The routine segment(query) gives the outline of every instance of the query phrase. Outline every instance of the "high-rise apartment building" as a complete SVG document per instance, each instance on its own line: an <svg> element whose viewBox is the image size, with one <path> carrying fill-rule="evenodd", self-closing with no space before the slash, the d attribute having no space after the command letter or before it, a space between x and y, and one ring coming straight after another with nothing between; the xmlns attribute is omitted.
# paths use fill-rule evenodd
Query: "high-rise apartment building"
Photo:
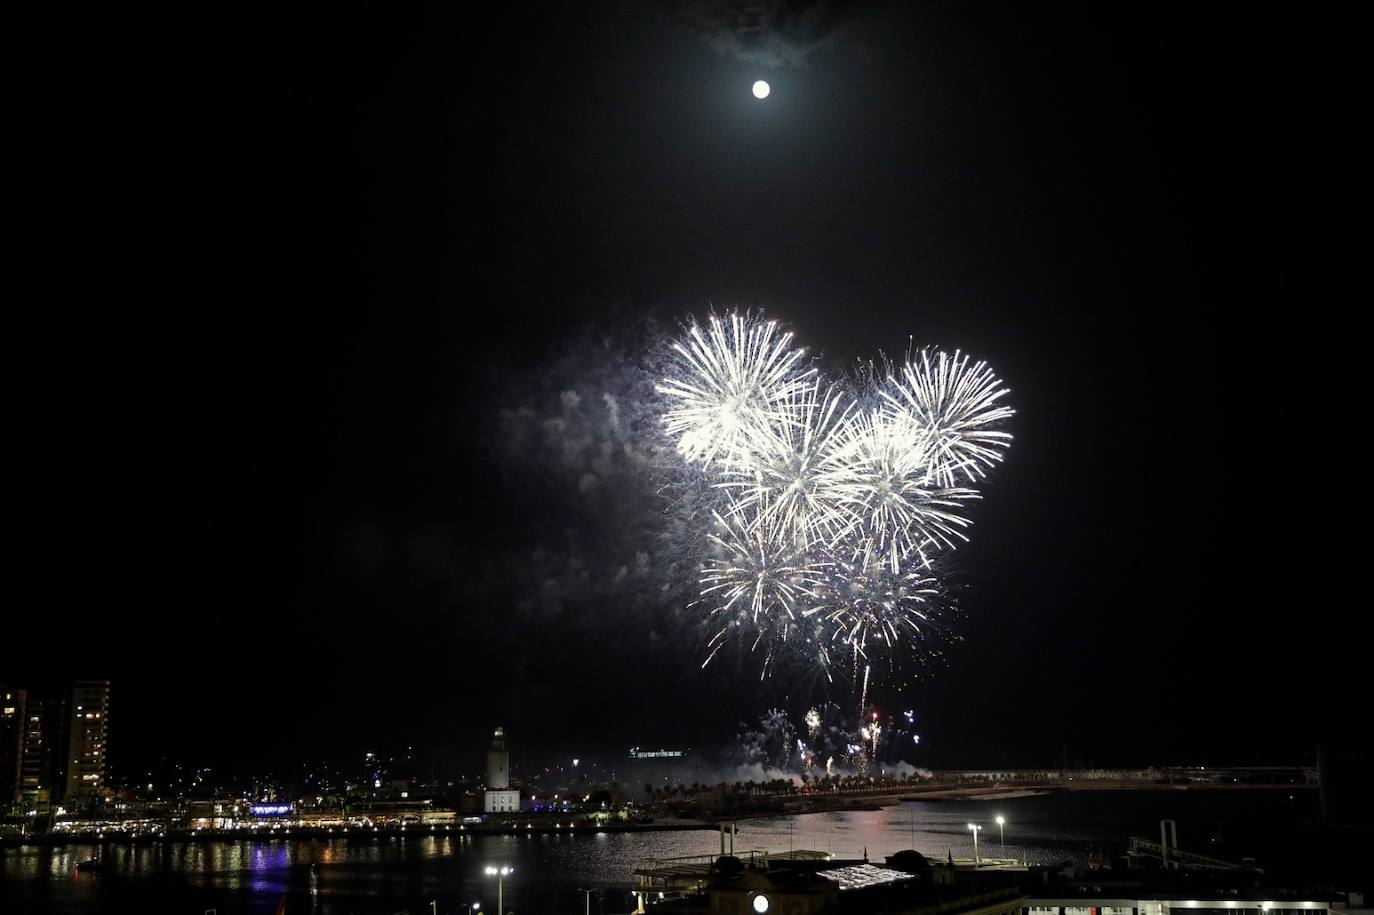
<svg viewBox="0 0 1374 915"><path fill-rule="evenodd" d="M108 748L109 681L77 681L73 684L66 767L65 797L72 798L98 796L106 785L108 776L107 758Z"/></svg>
<svg viewBox="0 0 1374 915"><path fill-rule="evenodd" d="M8 813L11 805L19 800L20 772L23 749L24 725L27 703L27 691L0 684L0 814Z"/></svg>
<svg viewBox="0 0 1374 915"><path fill-rule="evenodd" d="M21 813L47 813L54 802L60 798L65 787L65 768L67 720L67 702L63 696L42 695L30 690L23 720L23 744L21 754L19 796Z"/></svg>

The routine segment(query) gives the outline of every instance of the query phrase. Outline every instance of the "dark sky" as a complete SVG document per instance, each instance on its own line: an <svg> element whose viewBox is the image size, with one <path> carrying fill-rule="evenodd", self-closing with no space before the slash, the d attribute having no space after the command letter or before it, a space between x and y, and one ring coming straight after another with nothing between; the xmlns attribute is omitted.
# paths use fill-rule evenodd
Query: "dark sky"
<svg viewBox="0 0 1374 915"><path fill-rule="evenodd" d="M570 382L595 400L603 371L594 341L718 306L764 307L835 367L916 341L963 348L991 361L1014 391L1016 442L976 511L973 542L961 556L965 640L929 684L878 701L917 710L932 766L1097 762L1294 761L1348 728L1342 702L1364 679L1352 599L1340 597L1342 471L1358 441L1334 403L1345 341L1331 274L1352 248L1325 238L1344 160L1321 74L1329 24L1260 16L1253 6L1200 14L1098 5L1067 13L1026 4L918 3L834 8L780 7L761 33L708 28L708 13L637 4L424 12L356 5L246 9L86 24L48 58L25 101L19 260L35 277L11 334L11 390L25 433L16 437L21 589L8 603L5 661L15 680L103 674L114 680L114 765L166 754L212 765L249 767L414 743L447 763L475 765L481 733L501 722L528 751L726 742L740 720L798 696L728 668L699 670L698 646L677 644L651 596L606 590L531 612L544 561L627 510L623 490L580 499L506 438L509 410L551 411ZM748 94L760 76L774 87L764 104Z"/></svg>

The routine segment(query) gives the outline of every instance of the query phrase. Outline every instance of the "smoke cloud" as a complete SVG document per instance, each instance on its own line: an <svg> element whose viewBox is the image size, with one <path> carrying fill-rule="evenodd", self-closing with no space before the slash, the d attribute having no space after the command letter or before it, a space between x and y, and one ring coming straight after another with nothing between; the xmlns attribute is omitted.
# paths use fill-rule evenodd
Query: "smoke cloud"
<svg viewBox="0 0 1374 915"><path fill-rule="evenodd" d="M697 38L724 56L751 65L770 69L805 66L809 57L819 51L833 46L842 35L850 16L841 6L830 2L784 2L780 0L705 0L688 6L682 16L686 25Z"/></svg>

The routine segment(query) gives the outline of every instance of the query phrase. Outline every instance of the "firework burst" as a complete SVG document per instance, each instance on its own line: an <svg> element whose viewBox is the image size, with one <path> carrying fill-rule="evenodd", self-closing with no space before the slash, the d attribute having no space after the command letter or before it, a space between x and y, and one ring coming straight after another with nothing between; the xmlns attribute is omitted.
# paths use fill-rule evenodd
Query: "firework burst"
<svg viewBox="0 0 1374 915"><path fill-rule="evenodd" d="M732 505L733 511L715 514L715 531L708 536L714 548L703 566L700 597L712 607L710 614L718 624L709 644L710 654L702 666L706 665L732 636L748 637L751 651L762 649L764 664L762 676L766 676L785 650L798 651L817 640L817 622L808 619L816 614L816 599L824 580L820 567L812 556L790 538L775 536L770 524Z"/></svg>
<svg viewBox="0 0 1374 915"><path fill-rule="evenodd" d="M843 449L851 407L839 390L818 380L794 388L779 405L780 422L758 425L748 443L749 460L735 462L724 469L722 485L737 495L738 509L804 548L829 543L852 522L852 515L844 509L836 483L846 475L848 468Z"/></svg>
<svg viewBox="0 0 1374 915"><path fill-rule="evenodd" d="M971 524L962 513L962 503L978 497L975 489L941 486L933 465L933 446L925 430L905 415L871 409L854 415L844 428L838 463L841 469L830 480L833 496L849 517L845 533L856 533L872 541L886 556L895 572L903 561L914 556L925 564L933 551L952 548L968 539L962 530Z"/></svg>
<svg viewBox="0 0 1374 915"><path fill-rule="evenodd" d="M893 654L909 640L919 640L933 633L940 608L940 584L935 576L918 563L910 563L894 570L877 544L865 539L857 546L824 562L823 612L834 627L834 640L847 644L861 658L870 659Z"/></svg>
<svg viewBox="0 0 1374 915"><path fill-rule="evenodd" d="M667 375L655 388L663 400L662 425L689 472L676 504L680 528L702 534L678 538L699 556L699 601L711 626L705 667L727 643L738 641L763 657L763 677L795 659L830 676L835 658L848 660L866 703L870 673L894 672L911 645L923 646L941 630L942 590L935 559L967 540L967 504L980 496L974 487L1001 458L1012 437L998 426L1014 414L1002 401L1007 392L989 366L962 354L922 350L898 372L870 373L859 391L826 380L801 364L803 354L774 323L753 315L734 314L691 325L673 347Z"/></svg>
<svg viewBox="0 0 1374 915"><path fill-rule="evenodd" d="M677 440L678 452L689 461L707 465L720 459L726 466L749 456L751 439L772 425L789 423L788 403L813 372L800 370L797 365L804 351L790 347L791 333L779 333L775 324L735 313L726 321L712 314L706 328L691 323L683 340L673 345L676 366L657 389L671 404L664 416L665 431Z"/></svg>
<svg viewBox="0 0 1374 915"><path fill-rule="evenodd" d="M882 393L883 399L898 412L906 415L924 432L932 475L943 486L954 487L961 476L970 484L986 477L986 472L1003 459L1002 451L1010 444L1012 436L996 426L1012 417L1015 411L999 401L1009 392L986 362L973 362L967 354L923 350L904 366L900 378L891 377Z"/></svg>

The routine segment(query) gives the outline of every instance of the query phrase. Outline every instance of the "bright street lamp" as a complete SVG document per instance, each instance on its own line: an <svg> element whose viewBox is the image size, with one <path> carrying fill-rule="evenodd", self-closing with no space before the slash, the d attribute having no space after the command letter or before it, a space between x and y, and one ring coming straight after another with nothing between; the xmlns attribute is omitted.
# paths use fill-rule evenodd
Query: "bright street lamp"
<svg viewBox="0 0 1374 915"><path fill-rule="evenodd" d="M480 910L481 905L480 901L475 901L472 903L465 903L468 915L472 915L473 912Z"/></svg>
<svg viewBox="0 0 1374 915"><path fill-rule="evenodd" d="M973 832L974 855L975 859L975 867L980 863L980 859L978 847L978 833L984 827L970 823L969 822L968 829Z"/></svg>
<svg viewBox="0 0 1374 915"><path fill-rule="evenodd" d="M485 867L485 874L488 876L498 876L498 915L501 915L504 909L503 898L503 885L504 877L514 872L514 867L504 866L498 867L489 865Z"/></svg>
<svg viewBox="0 0 1374 915"><path fill-rule="evenodd" d="M999 838L1001 846L1001 856L1004 860L1006 858L1005 851L1005 843L1004 830L1005 820L1003 816L999 815L996 818L996 822L999 828Z"/></svg>

